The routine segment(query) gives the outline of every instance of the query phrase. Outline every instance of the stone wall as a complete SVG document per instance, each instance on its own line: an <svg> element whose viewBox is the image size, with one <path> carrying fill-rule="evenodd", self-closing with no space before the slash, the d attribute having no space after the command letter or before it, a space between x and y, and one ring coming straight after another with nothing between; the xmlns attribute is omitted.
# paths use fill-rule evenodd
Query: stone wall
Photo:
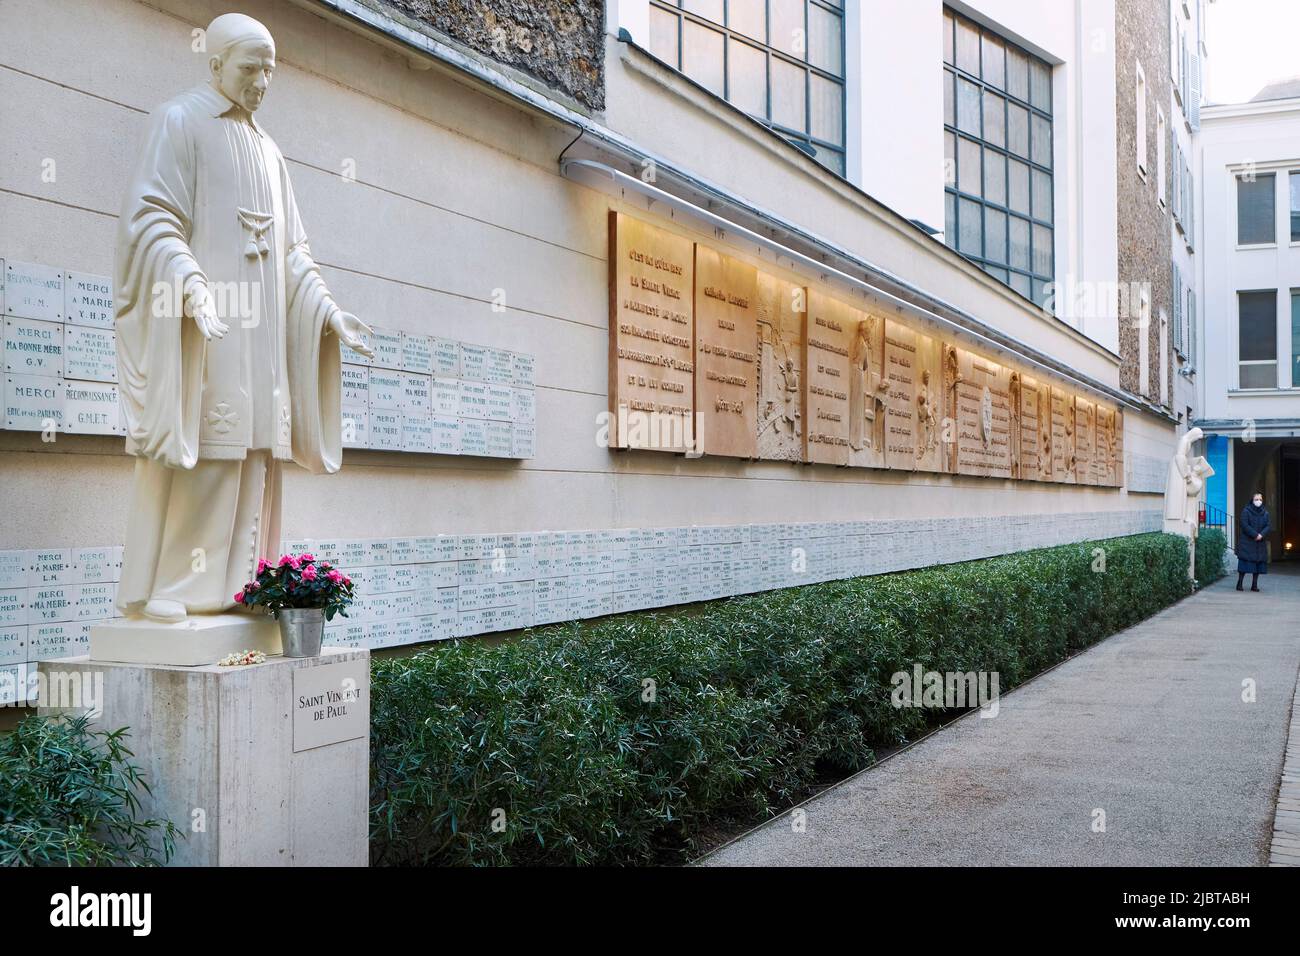
<svg viewBox="0 0 1300 956"><path fill-rule="evenodd" d="M479 52L535 78L592 110L604 108L604 0L375 0L378 7L392 9Z"/></svg>
<svg viewBox="0 0 1300 956"><path fill-rule="evenodd" d="M1172 353L1171 222L1169 210L1157 202L1159 176L1156 166L1158 151L1157 105L1169 117L1171 92L1168 0L1115 0L1118 231L1118 280L1124 289L1135 283L1150 284L1149 367L1149 382L1140 382L1139 333L1136 302L1119 314L1120 387L1146 396L1160 402L1160 316L1162 309L1171 324L1166 369L1169 378L1168 395L1173 396L1174 363ZM1136 71L1140 62L1146 81L1146 176L1139 175L1136 159ZM1166 141L1166 196L1172 180Z"/></svg>

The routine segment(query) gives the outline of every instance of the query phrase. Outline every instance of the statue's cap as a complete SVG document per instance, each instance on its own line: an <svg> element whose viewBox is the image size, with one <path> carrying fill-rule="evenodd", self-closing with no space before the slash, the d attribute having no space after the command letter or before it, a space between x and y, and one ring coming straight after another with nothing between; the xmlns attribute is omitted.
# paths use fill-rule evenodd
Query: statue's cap
<svg viewBox="0 0 1300 956"><path fill-rule="evenodd" d="M209 25L206 32L207 53L212 56L222 56L232 47L245 41L256 40L262 41L274 48L274 41L268 29L259 21L243 14L231 13L217 16Z"/></svg>

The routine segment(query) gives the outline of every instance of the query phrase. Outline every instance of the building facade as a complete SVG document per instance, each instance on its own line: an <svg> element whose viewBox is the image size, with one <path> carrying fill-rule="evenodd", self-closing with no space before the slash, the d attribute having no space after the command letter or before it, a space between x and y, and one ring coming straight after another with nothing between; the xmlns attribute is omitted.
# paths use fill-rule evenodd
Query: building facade
<svg viewBox="0 0 1300 956"><path fill-rule="evenodd" d="M1181 0L1121 0L1116 7L1117 179L1120 293L1117 304L1122 382L1127 389L1168 410L1185 430L1195 417L1195 283L1193 137L1199 127L1200 79L1205 48L1200 36L1201 6Z"/></svg>
<svg viewBox="0 0 1300 956"><path fill-rule="evenodd" d="M1198 177L1204 192L1198 239L1203 251L1199 282L1203 290L1200 391L1201 427L1207 433L1211 463L1219 470L1207 487L1207 508L1229 521L1261 490L1274 520L1269 549L1274 560L1290 558L1300 546L1300 102L1294 86L1277 100L1265 93L1246 104L1205 106L1197 153Z"/></svg>
<svg viewBox="0 0 1300 956"><path fill-rule="evenodd" d="M286 155L314 255L339 302L376 328L375 361L344 364L345 463L338 476L285 473L285 546L308 545L353 571L363 597L353 621L330 630L329 640L383 648L1155 529L1178 421L1156 386L1143 395L1127 370L1114 292L1129 272L1119 226L1133 160L1121 172L1118 7L1107 0L1081 4L791 1L754 5L633 0L570 4L562 14L486 0L444 11L406 0L241 0L228 5L263 20L277 38L277 75L258 118ZM6 266L6 427L0 434L6 520L0 530L3 662L19 679L32 661L79 652L91 622L112 613L115 549L125 539L132 468L113 409L111 302L115 216L147 112L206 76L201 37L213 4L196 0L103 0L90 22L73 0L11 0L0 8L0 134L11 159L0 170L0 255ZM626 419L637 412L682 419L686 429L667 443L644 439ZM1163 48L1142 51L1163 77ZM1170 275L1169 255L1141 269Z"/></svg>

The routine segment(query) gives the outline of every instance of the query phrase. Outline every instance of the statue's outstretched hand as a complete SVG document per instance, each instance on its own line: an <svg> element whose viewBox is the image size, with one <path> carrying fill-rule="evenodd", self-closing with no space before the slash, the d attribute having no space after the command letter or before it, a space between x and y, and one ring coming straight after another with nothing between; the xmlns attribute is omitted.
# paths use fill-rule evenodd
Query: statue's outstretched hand
<svg viewBox="0 0 1300 956"><path fill-rule="evenodd" d="M200 332L207 340L223 337L230 328L219 318L206 286L202 284L195 284L186 295L185 311L195 322Z"/></svg>
<svg viewBox="0 0 1300 956"><path fill-rule="evenodd" d="M373 330L354 315L345 311L339 310L330 318L327 329L337 335L344 344L354 351L368 358L373 358L374 353L367 344L366 337L374 334Z"/></svg>

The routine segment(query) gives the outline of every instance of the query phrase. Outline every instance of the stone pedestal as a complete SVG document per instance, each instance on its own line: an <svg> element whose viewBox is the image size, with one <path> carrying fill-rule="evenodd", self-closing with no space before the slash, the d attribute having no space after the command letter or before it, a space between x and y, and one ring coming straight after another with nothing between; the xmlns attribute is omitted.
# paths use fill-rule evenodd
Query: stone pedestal
<svg viewBox="0 0 1300 956"><path fill-rule="evenodd" d="M93 626L90 633L89 656L92 661L159 664L186 666L213 664L227 656L249 650L260 651L269 656L281 653L281 640L277 623L269 614L231 612L220 614L192 616L178 623L163 623L141 618L117 619Z"/></svg>
<svg viewBox="0 0 1300 956"><path fill-rule="evenodd" d="M177 841L174 865L366 866L368 861L369 651L327 648L318 659L269 658L265 664L232 667L121 663L78 658L49 661L38 665L49 681L80 678L83 686L104 688L94 724L99 729L130 728L128 743L153 792L140 794L143 816L170 819L184 835ZM41 713L58 712L43 705Z"/></svg>

